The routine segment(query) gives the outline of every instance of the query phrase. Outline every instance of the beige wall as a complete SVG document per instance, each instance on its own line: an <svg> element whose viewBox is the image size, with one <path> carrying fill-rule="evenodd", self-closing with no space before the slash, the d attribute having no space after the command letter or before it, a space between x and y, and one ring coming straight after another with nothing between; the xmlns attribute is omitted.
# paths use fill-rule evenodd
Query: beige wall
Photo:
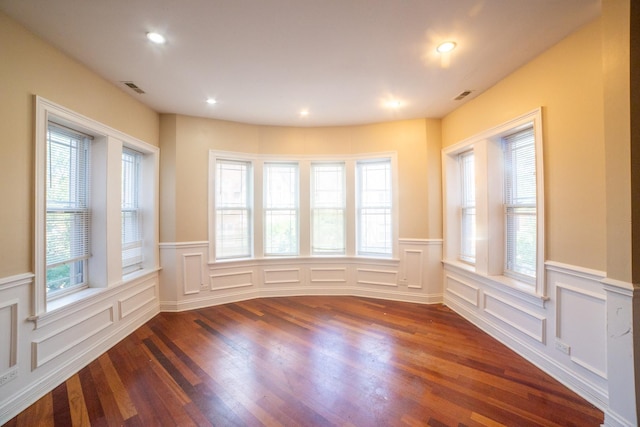
<svg viewBox="0 0 640 427"><path fill-rule="evenodd" d="M442 119L443 146L448 146L541 106L543 110L545 179L546 241L547 259L574 265L601 270L607 270L606 223L605 157L603 110L603 84L601 34L601 24L599 20L581 29L501 81L495 86Z"/></svg>
<svg viewBox="0 0 640 427"><path fill-rule="evenodd" d="M267 154L321 155L330 154L353 154L390 151L398 152L400 216L400 238L441 238L440 172L439 168L440 134L440 121L420 119L359 126L308 128L261 126L185 116L163 115L161 121L170 134L175 133L175 138L162 136L162 168L169 162L174 168L174 184L166 182L162 185L175 185L175 205L169 202L172 196L168 194L162 202L161 241L207 241L207 207L208 151L212 149ZM169 130L174 122L176 130ZM176 209L171 214L165 209Z"/></svg>
<svg viewBox="0 0 640 427"><path fill-rule="evenodd" d="M32 271L34 190L34 104L33 95L38 95L151 144L158 145L158 115L127 94L27 31L4 14L0 13L0 114L1 120L0 157L0 197L3 205L0 214L0 278Z"/></svg>

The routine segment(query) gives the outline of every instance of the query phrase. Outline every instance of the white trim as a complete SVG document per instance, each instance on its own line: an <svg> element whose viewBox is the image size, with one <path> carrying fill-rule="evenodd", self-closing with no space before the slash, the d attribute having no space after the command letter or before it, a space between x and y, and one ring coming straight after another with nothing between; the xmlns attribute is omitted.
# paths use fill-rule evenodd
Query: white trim
<svg viewBox="0 0 640 427"><path fill-rule="evenodd" d="M195 241L191 242L162 242L158 244L161 250L171 249L192 248L206 248L210 242L207 241Z"/></svg>
<svg viewBox="0 0 640 427"><path fill-rule="evenodd" d="M545 265L547 270L561 273L584 279L593 281L600 282L606 277L606 272L598 270L581 267L558 262L554 261L546 260Z"/></svg>
<svg viewBox="0 0 640 427"><path fill-rule="evenodd" d="M33 283L35 275L32 273L24 273L16 275L2 278L0 278L0 290L5 290L11 288L25 285L29 285Z"/></svg>

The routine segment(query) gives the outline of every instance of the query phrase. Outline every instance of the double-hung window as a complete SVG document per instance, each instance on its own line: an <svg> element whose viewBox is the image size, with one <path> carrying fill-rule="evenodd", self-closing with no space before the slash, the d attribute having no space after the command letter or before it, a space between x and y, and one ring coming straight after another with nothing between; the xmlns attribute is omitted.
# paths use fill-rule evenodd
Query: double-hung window
<svg viewBox="0 0 640 427"><path fill-rule="evenodd" d="M141 167L143 155L139 152L125 147L123 147L122 154L121 205L122 259L123 274L126 274L143 268L143 227L142 222L143 220L140 199L141 195Z"/></svg>
<svg viewBox="0 0 640 427"><path fill-rule="evenodd" d="M91 142L90 137L49 121L47 128L46 148L46 288L48 296L59 295L69 290L87 286L87 261L90 256L89 236L91 231L90 188L90 152Z"/></svg>
<svg viewBox="0 0 640 427"><path fill-rule="evenodd" d="M345 172L345 163L311 163L311 251L313 255L344 255L346 243L345 237L346 217Z"/></svg>
<svg viewBox="0 0 640 427"><path fill-rule="evenodd" d="M391 159L377 159L375 160L365 160L357 162L356 173L357 187L356 191L357 227L357 255L392 256L392 186Z"/></svg>
<svg viewBox="0 0 640 427"><path fill-rule="evenodd" d="M252 199L253 199L251 182L252 178L252 165L250 161L216 159L215 193L216 229L216 259L245 258L251 257L252 253Z"/></svg>
<svg viewBox="0 0 640 427"><path fill-rule="evenodd" d="M299 196L298 192L299 184L299 169L297 163L286 163L266 162L263 167L264 177L264 256L296 256L299 252Z"/></svg>
<svg viewBox="0 0 640 427"><path fill-rule="evenodd" d="M458 159L460 171L461 192L460 215L460 258L462 261L474 264L476 257L476 212L475 189L475 159L473 150L469 150L458 155Z"/></svg>
<svg viewBox="0 0 640 427"><path fill-rule="evenodd" d="M536 182L536 154L533 128L529 128L503 138L504 164L505 234L506 238L505 261L505 274L526 281L533 281L536 276L537 233Z"/></svg>

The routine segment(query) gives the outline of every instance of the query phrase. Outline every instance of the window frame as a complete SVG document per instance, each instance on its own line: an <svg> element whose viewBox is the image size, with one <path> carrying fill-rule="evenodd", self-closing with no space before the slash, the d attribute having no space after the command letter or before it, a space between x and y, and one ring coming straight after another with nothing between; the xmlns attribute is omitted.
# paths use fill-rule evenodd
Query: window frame
<svg viewBox="0 0 640 427"><path fill-rule="evenodd" d="M465 253L465 241L467 238L465 231L465 226L468 217L472 217L474 233L473 231L472 241L475 242L477 233L475 232L476 218L475 187L475 155L473 150L467 150L457 155L459 164L460 174L460 180L461 202L459 207L460 223L460 248L458 256L460 260L475 266L476 258L475 244L473 244L473 253ZM473 204L468 194L466 194L469 190L466 184L472 172L473 192ZM472 171L468 171L465 162L466 158L472 158L474 163ZM473 210L472 214L467 212Z"/></svg>
<svg viewBox="0 0 640 427"><path fill-rule="evenodd" d="M121 206L122 224L121 230L122 238L122 266L123 276L134 272L143 268L144 256L143 257L144 235L143 231L144 221L144 215L140 201L142 194L142 165L144 154L126 146L122 146L123 164L125 154L132 156L134 160L133 171L134 181L133 185L135 186L133 198L134 198L132 206ZM125 224L124 217L126 213L134 213L136 223L135 228L137 233L136 240L131 242L125 243ZM124 253L128 250L135 249L140 248L140 254L138 259L134 262L125 262ZM125 182L124 176L124 164L122 168L123 174L121 181L122 190L120 195L124 205Z"/></svg>
<svg viewBox="0 0 640 427"><path fill-rule="evenodd" d="M447 265L457 266L465 271L475 274L500 286L506 286L516 291L546 299L545 267L544 180L543 149L542 108L538 108L514 119L480 133L442 150L443 196L443 223L444 229L443 252L443 262ZM533 129L535 149L536 193L536 278L532 280L505 273L506 245L505 225L503 153L502 142L504 137L530 127ZM471 265L461 262L459 258L461 233L459 220L453 221L461 203L460 185L460 173L457 156L467 150L473 150L476 162L476 265Z"/></svg>
<svg viewBox="0 0 640 427"><path fill-rule="evenodd" d="M36 319L71 303L77 303L99 290L121 285L142 275L157 271L159 267L159 148L149 144L57 104L35 94L35 123L34 142L35 150L34 187L35 191L34 214L34 276L35 288L33 293L32 318ZM64 295L48 296L46 284L46 150L47 126L49 120L93 137L91 152L92 173L90 195L92 212L91 217L90 253L87 270L88 280L86 288L77 289ZM145 220L143 227L144 242L143 249L143 270L123 276L122 265L121 212L121 185L122 147L128 147L144 154L142 164L142 181L146 190L141 199Z"/></svg>
<svg viewBox="0 0 640 427"><path fill-rule="evenodd" d="M294 257L300 255L300 166L298 161L280 161L270 160L264 162L262 168L263 198L262 212L263 230L263 253L265 257ZM268 222L267 218L269 213L275 213L278 212L292 212L295 217L295 222L294 226L295 232L294 241L289 243L293 250L285 252L273 252L267 250L268 246ZM268 206L269 202L267 171L272 165L274 168L279 166L290 167L293 172L293 184L291 189L293 196L293 206L285 207Z"/></svg>
<svg viewBox="0 0 640 427"><path fill-rule="evenodd" d="M392 163L390 158L378 158L376 159L363 159L356 162L356 223L356 255L363 256L385 258L390 258L393 254L393 243L395 239L393 224L394 224L393 200L394 196ZM388 211L389 219L389 225L388 230L384 234L389 233L389 252L382 252L368 251L363 248L364 222L363 209L382 210ZM364 166L374 164L388 164L389 169L388 196L388 205L385 203L377 205L372 205L364 206L363 197L363 180L362 173Z"/></svg>

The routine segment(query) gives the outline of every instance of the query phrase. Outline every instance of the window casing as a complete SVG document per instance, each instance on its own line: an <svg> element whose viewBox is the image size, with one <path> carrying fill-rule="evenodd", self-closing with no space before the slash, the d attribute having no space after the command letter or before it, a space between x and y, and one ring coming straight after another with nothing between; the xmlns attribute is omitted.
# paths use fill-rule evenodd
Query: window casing
<svg viewBox="0 0 640 427"><path fill-rule="evenodd" d="M345 163L312 163L311 168L311 255L344 255L346 250L346 237L345 233L346 219Z"/></svg>
<svg viewBox="0 0 640 427"><path fill-rule="evenodd" d="M460 268L494 282L499 286L505 285L528 294L546 297L544 274L544 195L542 141L542 110L538 109L513 120L486 131L443 150L443 173L444 195L443 201L444 245L443 259L446 265ZM456 219L461 217L461 206L468 206L465 190L463 164L460 159L468 152L474 154L475 194L475 264L469 264L461 254L470 252L464 247L466 230L462 220Z"/></svg>
<svg viewBox="0 0 640 427"><path fill-rule="evenodd" d="M357 254L372 256L391 256L392 250L392 192L391 163L389 159L373 160L359 161L356 166L357 174Z"/></svg>
<svg viewBox="0 0 640 427"><path fill-rule="evenodd" d="M252 201L253 197L252 190L252 163L248 161L217 159L216 164L215 193L216 207L216 259L247 258L252 256Z"/></svg>

